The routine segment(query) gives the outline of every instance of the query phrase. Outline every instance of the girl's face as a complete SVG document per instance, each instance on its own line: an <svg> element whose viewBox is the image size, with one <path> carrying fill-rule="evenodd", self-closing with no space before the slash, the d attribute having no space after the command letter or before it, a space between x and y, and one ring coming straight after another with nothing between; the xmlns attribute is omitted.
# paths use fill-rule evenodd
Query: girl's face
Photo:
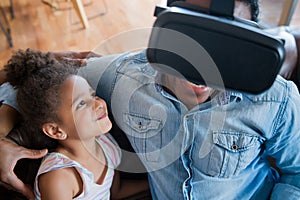
<svg viewBox="0 0 300 200"><path fill-rule="evenodd" d="M100 135L106 133L111 129L112 125L110 120L108 117L107 107L105 101L95 96L95 92L90 86L85 79L79 76L71 76L65 80L60 89L60 96L61 102L58 108L58 116L60 120L58 124L61 129L66 133L69 139L79 139L83 140L92 138L97 135Z"/></svg>

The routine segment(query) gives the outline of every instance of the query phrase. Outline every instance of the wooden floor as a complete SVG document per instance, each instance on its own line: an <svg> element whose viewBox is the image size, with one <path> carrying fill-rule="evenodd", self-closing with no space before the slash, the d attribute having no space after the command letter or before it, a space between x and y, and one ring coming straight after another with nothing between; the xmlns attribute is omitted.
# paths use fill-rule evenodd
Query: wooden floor
<svg viewBox="0 0 300 200"><path fill-rule="evenodd" d="M79 22L79 20L73 9L70 1L64 0L43 0L47 2L54 2L55 9L44 3L40 0L14 0L15 18L11 19L9 13L8 7L4 5L5 10L10 21L14 47L10 49L4 36L0 31L0 66L4 65L10 57L13 50L30 48L48 51L75 50L74 51L94 50L102 54L115 53L140 49L144 48L147 44L150 29L155 19L153 15L155 5L166 3L166 0L83 0L89 20L90 28L85 30ZM283 0L261 0L261 22L271 27L276 26L281 10ZM300 4L299 2L294 15L292 19L291 26L300 28Z"/></svg>

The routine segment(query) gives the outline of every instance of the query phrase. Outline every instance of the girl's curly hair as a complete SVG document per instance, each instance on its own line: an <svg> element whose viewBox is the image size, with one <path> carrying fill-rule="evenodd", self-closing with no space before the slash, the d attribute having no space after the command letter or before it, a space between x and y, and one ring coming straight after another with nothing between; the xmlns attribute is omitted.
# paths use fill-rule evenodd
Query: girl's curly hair
<svg viewBox="0 0 300 200"><path fill-rule="evenodd" d="M77 74L77 68L68 64L67 62L59 61L54 58L53 54L29 49L25 50L19 50L15 53L4 67L7 74L7 81L14 87L18 89L17 96L17 100L20 112L26 125L30 126L30 130L38 130L40 133L43 124L49 122L59 122L60 120L56 111L60 103L59 93L61 84L70 76ZM40 140L48 140L44 142L40 141L40 148L47 148L47 144L55 142L50 138L46 137L44 133L37 136L43 139Z"/></svg>

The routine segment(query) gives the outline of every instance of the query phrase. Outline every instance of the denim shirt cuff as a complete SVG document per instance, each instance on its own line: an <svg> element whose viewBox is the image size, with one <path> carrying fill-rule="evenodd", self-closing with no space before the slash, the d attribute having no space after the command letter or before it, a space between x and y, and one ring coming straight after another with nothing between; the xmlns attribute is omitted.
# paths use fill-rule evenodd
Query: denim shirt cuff
<svg viewBox="0 0 300 200"><path fill-rule="evenodd" d="M16 95L17 91L8 83L3 83L5 84L0 85L0 102L2 102L2 104L5 104L10 106L17 110L18 110L18 108L16 100Z"/></svg>
<svg viewBox="0 0 300 200"><path fill-rule="evenodd" d="M281 183L277 183L274 188L272 193L271 200L280 200L284 199L295 200L299 200L300 198L300 189L292 185Z"/></svg>

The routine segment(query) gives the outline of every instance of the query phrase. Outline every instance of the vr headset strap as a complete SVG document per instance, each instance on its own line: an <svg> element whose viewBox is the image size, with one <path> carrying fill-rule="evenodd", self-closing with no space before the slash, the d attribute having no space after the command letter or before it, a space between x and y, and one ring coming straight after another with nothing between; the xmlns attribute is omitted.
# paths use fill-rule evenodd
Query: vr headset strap
<svg viewBox="0 0 300 200"><path fill-rule="evenodd" d="M222 16L233 19L234 7L234 0L211 0L210 9L211 14L214 15L218 16Z"/></svg>

